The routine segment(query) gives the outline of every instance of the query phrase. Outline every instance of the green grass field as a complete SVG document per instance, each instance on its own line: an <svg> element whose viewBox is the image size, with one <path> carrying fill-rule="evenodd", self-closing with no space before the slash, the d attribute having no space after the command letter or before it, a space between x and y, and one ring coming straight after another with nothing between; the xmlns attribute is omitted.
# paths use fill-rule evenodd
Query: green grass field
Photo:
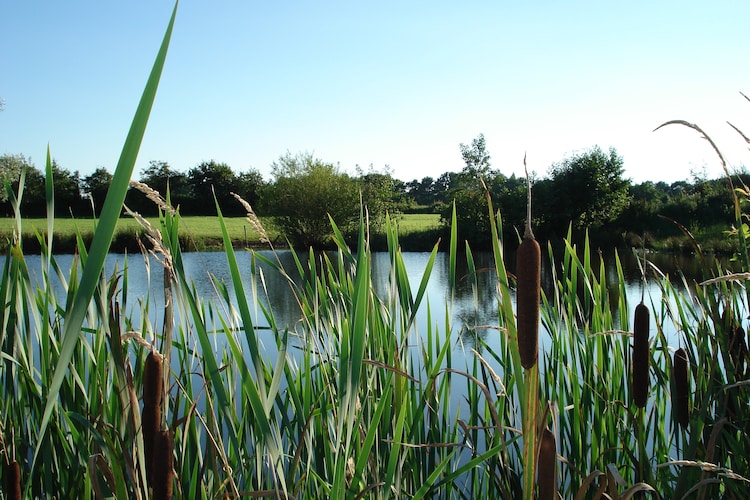
<svg viewBox="0 0 750 500"><path fill-rule="evenodd" d="M222 246L222 238L217 216L189 216L180 218L180 236L187 250L220 250ZM93 234L96 220L89 218L83 219L57 218L54 224L54 232L59 251L65 251L75 243L75 234L80 233L85 238ZM404 236L432 232L440 227L439 214L402 214L395 218L400 234ZM236 247L262 245L259 234L244 217L229 217L224 219L231 239ZM116 238L122 246L135 241L133 236L142 231L136 221L129 217L121 217L116 228ZM33 242L36 238L36 234L46 232L47 222L46 218L22 218L22 236L25 241ZM11 239L15 222L14 218L0 218L0 248L5 248ZM261 217L262 222L275 246L284 246L285 242L283 236L275 229L270 217ZM157 217L146 218L154 227L158 228L159 222Z"/></svg>

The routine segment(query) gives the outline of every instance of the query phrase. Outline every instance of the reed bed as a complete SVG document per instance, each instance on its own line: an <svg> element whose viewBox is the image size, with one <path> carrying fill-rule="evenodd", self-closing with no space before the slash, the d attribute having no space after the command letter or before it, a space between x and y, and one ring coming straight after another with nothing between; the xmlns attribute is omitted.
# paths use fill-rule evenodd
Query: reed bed
<svg viewBox="0 0 750 500"><path fill-rule="evenodd" d="M614 277L595 264L587 238L579 249L570 235L561 251L548 250L552 286L539 289L539 355L532 364L519 346L524 343L514 300L518 286L506 266L500 219L489 202L494 267L490 286L480 287L474 254L468 246L460 249L454 221L449 244L450 287L469 281L477 297L488 294L497 305L497 319L462 362L453 357L464 325L454 318L451 296L438 311L425 299L438 249L437 241L419 282L410 282L394 223L386 221L390 276L387 291L377 293L372 281L367 214L364 208L356 246L349 247L333 221L336 252L293 252L295 268L285 269L280 260L253 252L249 269L240 266L219 206L217 221L222 230L230 284L217 279L213 296L200 296L185 269L179 241L180 219L165 192L158 224L142 223L151 245L142 248L163 267L164 310L154 310L155 296L134 297L128 293L128 263L106 276L103 267L166 54L173 16L132 126L90 248L80 238L75 263L69 271L57 265L52 240L54 216L50 197L47 232L39 235L43 264L40 278L31 279L20 238L11 239L0 283L0 349L0 441L4 457L3 480L5 498L29 497L130 498L535 498L629 498L641 494L656 497L745 498L750 488L750 418L747 351L738 332L749 312L745 275L729 275L706 260L706 282L675 284L646 263L643 274L660 288L658 294L644 295L654 329L646 350L648 383L642 405L633 404L631 324L641 333L644 320L630 317L621 264L615 253ZM284 275L301 312L296 325L280 325L264 299L266 272ZM64 294L52 293L52 278L62 281ZM16 209L16 235L22 234L21 215ZM52 197L52 170L48 160L48 194ZM690 401L687 418L681 411L684 397ZM21 191L9 195L16 208ZM261 224L249 208L250 224ZM750 272L745 252L743 273ZM423 310L427 322L416 321Z"/></svg>

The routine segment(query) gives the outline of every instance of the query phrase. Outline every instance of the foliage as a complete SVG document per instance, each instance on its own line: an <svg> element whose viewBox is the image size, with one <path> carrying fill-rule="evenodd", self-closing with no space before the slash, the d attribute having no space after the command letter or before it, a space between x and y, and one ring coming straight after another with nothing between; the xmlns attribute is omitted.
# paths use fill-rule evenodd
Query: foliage
<svg viewBox="0 0 750 500"><path fill-rule="evenodd" d="M187 178L191 193L191 204L182 207L182 211L186 214L205 214L206 208L212 206L211 201L216 197L222 207L226 207L227 215L238 215L242 213L242 208L234 200L231 193L236 190L237 179L236 175L228 165L211 160L200 164L188 171Z"/></svg>
<svg viewBox="0 0 750 500"><path fill-rule="evenodd" d="M180 207L187 205L195 205L192 199L187 175L174 169L166 161L150 161L148 166L141 173L139 181L146 184L153 189L165 195L169 193L170 200L175 206ZM126 203L131 209L144 215L153 216L159 214L156 206L139 191L131 188L126 198Z"/></svg>
<svg viewBox="0 0 750 500"><path fill-rule="evenodd" d="M394 215L400 212L405 202L399 193L403 190L401 181L395 180L387 166L382 173L370 167L367 173L358 168L356 178L358 182L363 204L367 209L369 214L371 227L376 230L380 229L384 223L386 215Z"/></svg>
<svg viewBox="0 0 750 500"><path fill-rule="evenodd" d="M630 181L623 177L623 161L613 147L606 153L597 146L584 152L568 158L550 168L550 179L540 181L535 184L536 199L539 210L544 216L540 224L554 235L559 237L564 235L569 223L577 230L589 229L593 231L604 227L616 220L629 203L629 191Z"/></svg>
<svg viewBox="0 0 750 500"><path fill-rule="evenodd" d="M85 177L81 181L81 190L85 196L89 197L91 201L95 215L99 216L105 198L111 184L112 176L105 168L101 167L96 169L93 173Z"/></svg>
<svg viewBox="0 0 750 500"><path fill-rule="evenodd" d="M30 158L28 158L21 154L7 154L7 153L0 156L0 181L4 185L17 183L22 170L33 168L33 165ZM8 198L7 192L4 188L0 194L0 202L6 202Z"/></svg>
<svg viewBox="0 0 750 500"><path fill-rule="evenodd" d="M453 204L455 204L455 212L459 218L457 224L460 240L468 242L476 247L488 248L491 243L489 232L490 223L487 208L488 199L485 195L486 185L495 181L495 177L499 174L491 170L490 156L486 149L485 137L481 134L473 140L471 146L460 144L461 153L465 163L464 167L460 173L444 176L437 180L446 188L446 200L450 202L443 205L441 211L441 218L446 226L450 223L454 212Z"/></svg>
<svg viewBox="0 0 750 500"><path fill-rule="evenodd" d="M658 285L660 291L643 295L654 312L655 327L648 354L651 382L646 409L629 404L631 306L617 254L612 268L596 262L588 238L578 249L569 230L561 253L548 249L553 283L541 296L548 347L533 370L524 370L520 362L511 277L503 254L501 223L485 190L493 264L479 267L469 244L459 250L458 217L451 217L447 280L451 289L470 285L476 298L494 302L492 324L482 326L454 320L452 292L439 312L423 303L439 251L436 244L416 281L407 269L395 226L385 218L390 269L388 286L379 292L371 278L372 256L365 218L357 219L354 252L335 223L331 227L335 253L291 253L293 268L285 268L278 253L251 253L248 268L240 268L217 197L213 197L231 284L215 277L215 296L198 297L179 245L180 213L159 200L158 228L137 217L154 244L152 255L163 270L163 308L153 315L154 295L133 297L127 288L129 263L107 275L104 266L158 84L176 14L176 5L114 174L90 248L81 242L70 273L63 272L54 255L51 230L39 237L42 250L40 282L32 281L22 242L15 236L5 258L0 286L0 397L0 442L6 461L19 465L25 497L148 498L155 489L147 464L139 396L143 392L145 356L159 354L167 367L159 426L169 431L167 478L179 498L256 497L299 498L535 498L536 438L545 427L555 429L562 498L628 498L646 491L663 495L747 498L750 487L750 412L745 324L750 301L744 283L750 270L743 200L750 197L746 184L731 193L742 274L727 275L702 254L707 280L677 289L669 278L644 265L643 278ZM672 351L679 345L687 351L692 412L685 428L671 414ZM354 180L310 156L280 159L277 181L305 177L357 187ZM299 322L281 326L266 301L265 273L283 275L300 311ZM44 171L48 229L54 225L53 182L68 183L49 158ZM477 336L463 363L453 357L458 330L489 331ZM21 232L22 173L16 193L10 197L17 234ZM680 338L671 341L664 332L670 321ZM426 307L425 327L417 326L417 314ZM464 397L456 403L454 396L459 387ZM251 211L249 221L261 225Z"/></svg>
<svg viewBox="0 0 750 500"><path fill-rule="evenodd" d="M473 139L471 145L467 145L462 143L459 145L462 157L464 161L465 165L463 173L470 177L484 178L490 175L491 164L490 160L491 158L489 153L486 149L486 141L483 134L479 134L475 139Z"/></svg>
<svg viewBox="0 0 750 500"><path fill-rule="evenodd" d="M294 156L288 153L283 155L272 166L273 183L268 192L264 207L265 212L273 215L276 227L286 236L293 246L304 248L311 247L320 248L330 245L333 234L330 224L331 219L346 233L351 233L356 227L360 212L359 197L359 187L355 179L340 171L338 167L324 162L307 153Z"/></svg>

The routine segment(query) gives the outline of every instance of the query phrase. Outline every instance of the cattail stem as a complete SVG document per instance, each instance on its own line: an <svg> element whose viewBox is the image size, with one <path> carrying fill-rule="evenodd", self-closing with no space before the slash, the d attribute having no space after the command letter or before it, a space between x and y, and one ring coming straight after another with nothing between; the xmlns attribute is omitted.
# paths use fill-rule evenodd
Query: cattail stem
<svg viewBox="0 0 750 500"><path fill-rule="evenodd" d="M647 306L642 302L636 306L634 314L634 329L633 352L632 375L632 398L637 407L644 408L647 400L649 388L649 373L650 361L649 338L649 318L650 314Z"/></svg>
<svg viewBox="0 0 750 500"><path fill-rule="evenodd" d="M689 395L688 372L688 360L686 351L681 347L674 354L673 371L674 393L672 402L676 420L684 429L687 428L689 421Z"/></svg>
<svg viewBox="0 0 750 500"><path fill-rule="evenodd" d="M534 499L538 446L537 428L539 405L539 387L538 346L541 255L539 244L534 238L531 228L531 186L527 170L527 218L523 241L517 250L516 275L517 280L516 313L517 339L520 363L524 370L522 396L523 459L524 463L523 478L523 499ZM524 157L524 167L527 162Z"/></svg>

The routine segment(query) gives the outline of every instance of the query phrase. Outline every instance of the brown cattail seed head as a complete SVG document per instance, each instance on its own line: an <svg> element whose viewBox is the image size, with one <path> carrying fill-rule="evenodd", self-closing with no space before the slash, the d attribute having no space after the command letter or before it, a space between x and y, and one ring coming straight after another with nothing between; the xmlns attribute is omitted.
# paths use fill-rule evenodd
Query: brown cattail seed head
<svg viewBox="0 0 750 500"><path fill-rule="evenodd" d="M686 351L682 348L674 352L673 371L673 390L674 390L672 403L676 420L683 428L687 428L689 421L689 395L688 372L688 360Z"/></svg>
<svg viewBox="0 0 750 500"><path fill-rule="evenodd" d="M20 467L17 461L15 460L9 463L5 463L4 468L4 488L5 498L11 500L19 500L22 498L21 485L21 476Z"/></svg>
<svg viewBox="0 0 750 500"><path fill-rule="evenodd" d="M153 481L151 485L153 493L153 499L171 499L173 495L173 461L174 439L172 432L168 430L158 432L154 437Z"/></svg>
<svg viewBox="0 0 750 500"><path fill-rule="evenodd" d="M161 423L161 403L163 387L163 373L162 369L163 359L161 355L152 351L147 357L144 368L143 383L143 407L141 421L144 449L145 467L149 483L152 483L153 475L153 456L155 452L154 443L155 435L159 432Z"/></svg>
<svg viewBox="0 0 750 500"><path fill-rule="evenodd" d="M744 329L740 326L737 326L731 330L731 334L729 340L729 350L731 359L734 366L735 380L740 380L745 378L745 367L748 354L748 349L745 337L746 337Z"/></svg>
<svg viewBox="0 0 750 500"><path fill-rule="evenodd" d="M160 405L163 391L163 357L158 353L151 351L145 360L143 379L143 397L144 405L149 404Z"/></svg>
<svg viewBox="0 0 750 500"><path fill-rule="evenodd" d="M633 400L637 406L643 408L646 404L649 387L649 366L650 362L649 339L649 308L641 302L636 306L634 314L634 331L633 352L632 375L632 388Z"/></svg>
<svg viewBox="0 0 750 500"><path fill-rule="evenodd" d="M553 432L545 428L541 437L537 468L538 480L538 500L557 499L556 449L556 440Z"/></svg>
<svg viewBox="0 0 750 500"><path fill-rule="evenodd" d="M541 253L539 243L532 236L524 238L517 252L517 265L516 269L517 283L517 327L520 358L522 366L526 369L530 369L537 363L538 355L538 337L539 321Z"/></svg>

